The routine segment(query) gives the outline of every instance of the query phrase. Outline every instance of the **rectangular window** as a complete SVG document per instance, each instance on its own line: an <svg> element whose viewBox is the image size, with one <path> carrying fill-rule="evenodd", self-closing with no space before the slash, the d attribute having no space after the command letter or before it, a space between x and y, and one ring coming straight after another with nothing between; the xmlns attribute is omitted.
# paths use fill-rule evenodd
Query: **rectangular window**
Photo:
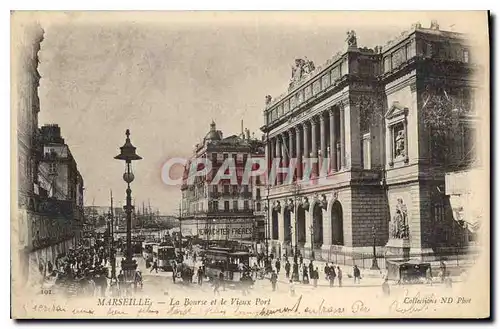
<svg viewBox="0 0 500 329"><path fill-rule="evenodd" d="M56 174L57 172L57 164L54 162L53 162L49 164L49 173L52 174Z"/></svg>
<svg viewBox="0 0 500 329"><path fill-rule="evenodd" d="M367 170L371 169L371 137L369 133L363 136L362 144L363 164L363 168Z"/></svg>
<svg viewBox="0 0 500 329"><path fill-rule="evenodd" d="M318 94L320 92L321 88L320 84L320 80L316 80L313 84L312 93L314 95Z"/></svg>
<svg viewBox="0 0 500 329"><path fill-rule="evenodd" d="M229 201L224 201L224 211L229 211Z"/></svg>
<svg viewBox="0 0 500 329"><path fill-rule="evenodd" d="M213 201L213 211L218 211L219 207L218 205L218 201Z"/></svg>
<svg viewBox="0 0 500 329"><path fill-rule="evenodd" d="M384 58L384 73L388 73L389 72L392 70L391 63L391 56L389 55Z"/></svg>
<svg viewBox="0 0 500 329"><path fill-rule="evenodd" d="M256 191L256 199L259 200L260 200L261 196L260 188L257 188Z"/></svg>
<svg viewBox="0 0 500 329"><path fill-rule="evenodd" d="M249 202L245 200L244 203L244 210L249 210Z"/></svg>
<svg viewBox="0 0 500 329"><path fill-rule="evenodd" d="M463 62L465 63L469 63L469 51L467 50L463 50Z"/></svg>
<svg viewBox="0 0 500 329"><path fill-rule="evenodd" d="M224 194L227 194L225 195L229 194L229 185L224 185Z"/></svg>
<svg viewBox="0 0 500 329"><path fill-rule="evenodd" d="M238 202L239 201L235 200L233 202L233 210L238 210Z"/></svg>
<svg viewBox="0 0 500 329"><path fill-rule="evenodd" d="M440 222L444 221L445 216L444 213L444 207L442 203L435 203L434 208L434 219L436 222Z"/></svg>
<svg viewBox="0 0 500 329"><path fill-rule="evenodd" d="M256 176L255 179L255 183L258 187L260 184L260 176Z"/></svg>
<svg viewBox="0 0 500 329"><path fill-rule="evenodd" d="M327 89L330 85L330 76L329 74L325 74L322 78L322 90Z"/></svg>
<svg viewBox="0 0 500 329"><path fill-rule="evenodd" d="M261 204L259 203L256 204L256 209L257 211L261 211Z"/></svg>

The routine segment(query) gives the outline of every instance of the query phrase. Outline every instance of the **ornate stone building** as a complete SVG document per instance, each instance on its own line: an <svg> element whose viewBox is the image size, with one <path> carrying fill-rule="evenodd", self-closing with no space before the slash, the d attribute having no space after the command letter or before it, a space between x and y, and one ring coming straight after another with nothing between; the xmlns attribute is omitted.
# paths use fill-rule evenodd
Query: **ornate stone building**
<svg viewBox="0 0 500 329"><path fill-rule="evenodd" d="M261 200L260 178L253 178L245 185L241 179L247 160L253 157L264 157L264 147L262 141L251 137L249 130L242 131L240 135L234 135L224 138L222 132L216 129L216 124L212 121L209 131L200 143L195 145L193 157L186 166L184 181L182 186L181 227L183 235L196 237L208 243L224 241L263 241L264 235L264 204ZM227 179L221 179L218 185L211 184L222 164L228 158L233 159L236 170L237 181L234 185ZM212 170L202 177L198 176L191 184L187 175L191 166L195 159L206 159L211 162Z"/></svg>
<svg viewBox="0 0 500 329"><path fill-rule="evenodd" d="M417 24L383 47L359 48L355 31L347 32L346 48L318 68L308 59L295 60L288 92L274 99L267 95L262 130L266 137L266 156L268 163L277 158L286 166L293 157L300 162L309 158L319 158L318 165L298 166L289 182L284 174L279 175L269 188L269 237L274 251L279 254L296 247L308 256L314 248L316 258L331 259L332 254L371 253L374 243L379 254L404 250L414 257L418 257L461 246L455 239L465 231L449 214L450 206L444 191L445 171L469 167L474 156L472 138L475 134L476 109L481 106L472 101L478 86L475 73L480 73L474 59L474 48L464 34L440 30L436 21L428 29ZM307 182L299 181L311 171L313 178ZM441 235L442 230L453 230L454 234Z"/></svg>
<svg viewBox="0 0 500 329"><path fill-rule="evenodd" d="M14 32L21 37L13 41L12 47L16 52L12 60L12 106L16 121L17 131L16 160L17 190L14 186L14 193L18 193L17 212L13 211L13 230L12 249L12 268L14 273L18 273L18 282L23 284L25 279L36 283L47 267L48 260L53 263L58 253L65 252L75 244L79 237L83 219L83 180L76 167L76 162L71 156L67 145L51 146L43 129L38 128L38 114L40 110L40 101L38 95L40 76L38 70L38 55L44 32L39 25L20 25L19 31ZM56 194L50 192L55 184L61 187ZM60 157L56 148L66 156ZM67 167L59 165L66 160Z"/></svg>

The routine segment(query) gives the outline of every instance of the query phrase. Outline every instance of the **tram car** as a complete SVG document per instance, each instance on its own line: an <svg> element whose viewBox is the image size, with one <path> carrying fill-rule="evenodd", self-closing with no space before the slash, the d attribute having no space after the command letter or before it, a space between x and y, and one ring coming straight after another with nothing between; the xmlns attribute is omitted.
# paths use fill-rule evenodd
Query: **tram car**
<svg viewBox="0 0 500 329"><path fill-rule="evenodd" d="M204 251L206 275L210 280L217 280L222 271L224 274L224 280L227 287L235 287L240 285L243 281L242 279L245 272L248 272L250 268L249 263L250 254L248 252L240 251L235 251L231 248L221 248L215 247Z"/></svg>
<svg viewBox="0 0 500 329"><path fill-rule="evenodd" d="M153 262L156 261L159 269L166 271L173 271L173 264L176 258L175 247L169 246L153 245Z"/></svg>

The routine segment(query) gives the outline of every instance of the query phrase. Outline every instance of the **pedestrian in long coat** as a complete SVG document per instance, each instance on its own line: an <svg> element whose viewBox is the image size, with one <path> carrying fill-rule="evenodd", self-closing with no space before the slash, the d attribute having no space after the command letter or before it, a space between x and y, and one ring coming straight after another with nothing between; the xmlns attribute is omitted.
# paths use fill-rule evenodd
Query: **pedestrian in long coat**
<svg viewBox="0 0 500 329"><path fill-rule="evenodd" d="M270 281L271 281L272 286L272 290L275 291L276 291L276 289L277 281L278 277L275 271L273 271L271 275Z"/></svg>
<svg viewBox="0 0 500 329"><path fill-rule="evenodd" d="M337 268L337 274L339 285L339 287L342 287L342 271L338 265Z"/></svg>
<svg viewBox="0 0 500 329"><path fill-rule="evenodd" d="M291 268L289 261L287 260L285 264L285 270L286 278L289 278L290 274L290 266Z"/></svg>
<svg viewBox="0 0 500 329"><path fill-rule="evenodd" d="M316 269L312 271L311 276L313 280L313 283L314 287L317 287L317 284L319 276L318 270L316 267Z"/></svg>
<svg viewBox="0 0 500 329"><path fill-rule="evenodd" d="M309 284L309 279L307 267L304 264L303 267L303 283L305 284Z"/></svg>
<svg viewBox="0 0 500 329"><path fill-rule="evenodd" d="M353 269L354 283L360 283L360 279L361 277L359 267L358 269L357 265L354 265Z"/></svg>

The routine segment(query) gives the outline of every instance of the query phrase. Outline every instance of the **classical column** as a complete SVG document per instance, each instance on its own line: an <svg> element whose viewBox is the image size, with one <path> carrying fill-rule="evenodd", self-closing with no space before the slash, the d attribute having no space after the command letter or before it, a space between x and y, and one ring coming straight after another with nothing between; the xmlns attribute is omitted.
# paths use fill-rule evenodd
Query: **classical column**
<svg viewBox="0 0 500 329"><path fill-rule="evenodd" d="M340 150L341 168L344 169L345 167L345 160L346 162L345 155L345 117L344 104L342 104L340 108Z"/></svg>
<svg viewBox="0 0 500 329"><path fill-rule="evenodd" d="M317 135L318 117L313 117L311 120L311 152L313 157L316 157L318 153L317 152Z"/></svg>
<svg viewBox="0 0 500 329"><path fill-rule="evenodd" d="M297 179L300 179L302 176L302 165L301 167L302 162L301 137L301 132L300 125L299 125L295 127L296 136L295 140L296 144L296 153L295 153L297 160L297 168L296 166Z"/></svg>
<svg viewBox="0 0 500 329"><path fill-rule="evenodd" d="M323 159L330 157L327 153L326 136L325 134L326 130L326 125L325 118L323 114L321 114L320 117L320 141L321 161L319 167L323 165ZM322 171L325 172L327 171Z"/></svg>
<svg viewBox="0 0 500 329"><path fill-rule="evenodd" d="M313 117L311 120L311 144L312 148L311 152L312 154L312 158L316 158L317 162L318 153L317 148L317 135L318 117ZM312 164L312 176L315 177L318 175L318 163L316 162Z"/></svg>
<svg viewBox="0 0 500 329"><path fill-rule="evenodd" d="M307 122L308 121L306 121L302 123L303 127L303 163L301 163L302 171L301 169L302 177L303 177L304 170L306 166L304 162L308 160L310 156L309 151L309 126Z"/></svg>
<svg viewBox="0 0 500 329"><path fill-rule="evenodd" d="M330 108L329 113L329 120L330 128L329 126L330 138L330 158L332 171L335 172L337 171L337 156L336 152L337 146L337 140L336 136L337 136L336 130L335 119L335 113L333 109L334 108Z"/></svg>
<svg viewBox="0 0 500 329"><path fill-rule="evenodd" d="M281 206L280 212L276 215L278 215L278 239L280 243L280 245L282 245L285 239L285 229L286 229L284 225L285 221L284 216L286 203L281 200L280 201L280 208Z"/></svg>
<svg viewBox="0 0 500 329"><path fill-rule="evenodd" d="M270 141L268 140L266 140L265 155L266 162L267 164L267 168L270 168L270 161L271 157L270 146Z"/></svg>
<svg viewBox="0 0 500 329"><path fill-rule="evenodd" d="M282 138L282 166L288 166L288 163L290 151L288 148L287 138L288 132L285 131L281 136ZM282 174L282 180L283 182L286 178L286 174Z"/></svg>
<svg viewBox="0 0 500 329"><path fill-rule="evenodd" d="M404 150L405 154L404 162L407 163L409 162L409 152L408 137L407 120L406 115L403 121L404 129L404 135L405 133L404 139L404 143L405 143L404 147L405 151Z"/></svg>
<svg viewBox="0 0 500 329"><path fill-rule="evenodd" d="M270 158L271 164L274 159L275 155L276 139L274 138L270 138Z"/></svg>
<svg viewBox="0 0 500 329"><path fill-rule="evenodd" d="M288 142L289 158L291 159L295 157L294 146L294 140L293 135L294 137L293 131L290 129L288 132Z"/></svg>
<svg viewBox="0 0 500 329"><path fill-rule="evenodd" d="M393 127L391 126L387 126L389 136L388 143L389 144L386 144L388 147L389 160L388 163L390 167L393 167L394 163L394 144Z"/></svg>
<svg viewBox="0 0 500 329"><path fill-rule="evenodd" d="M280 159L279 163L278 161L278 166L281 166L282 151L281 150L281 137L282 136L278 135L276 137L276 158ZM277 172L276 179L276 185L279 185L281 182L281 174L278 174Z"/></svg>

